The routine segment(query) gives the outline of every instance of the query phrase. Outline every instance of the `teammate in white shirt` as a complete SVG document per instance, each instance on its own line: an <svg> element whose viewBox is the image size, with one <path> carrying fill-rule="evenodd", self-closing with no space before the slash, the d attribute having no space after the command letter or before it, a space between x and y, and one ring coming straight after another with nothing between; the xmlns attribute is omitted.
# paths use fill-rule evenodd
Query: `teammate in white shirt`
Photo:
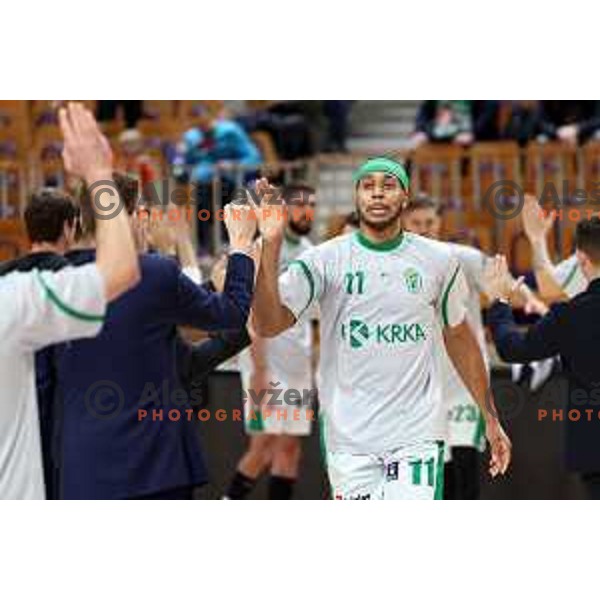
<svg viewBox="0 0 600 600"><path fill-rule="evenodd" d="M273 339L266 339L255 336L251 347L240 354L238 362L242 379L246 431L250 438L248 449L240 461L226 494L227 499L245 499L265 469L270 468L268 499L291 499L297 478L301 455L301 438L310 435L314 412L312 401L314 393L312 319L306 319ZM281 197L289 208L280 252L280 271L285 271L290 264L313 246L307 236L311 232L315 207L315 189L303 184L293 184L283 189Z"/></svg>
<svg viewBox="0 0 600 600"><path fill-rule="evenodd" d="M447 440L449 448L446 457L444 499L478 499L480 490L480 453L485 450L484 422L477 404L460 378L441 344L439 348L443 367L444 379L443 393L447 411ZM458 261L464 273L468 287L466 302L466 318L477 340L488 371L489 367L484 330L481 313L481 295L484 291L483 282L484 268L490 259L481 250L465 245L447 242L447 246ZM429 197L421 195L407 202L402 215L403 226L405 230L436 240L440 239L442 222L438 205ZM546 309L533 295L531 291L523 287L516 305L529 304L529 309L537 311Z"/></svg>
<svg viewBox="0 0 600 600"><path fill-rule="evenodd" d="M547 240L555 219L554 213L545 214L542 210L534 196L526 194L522 215L524 230L532 248L534 270L540 294L543 299L550 303L569 299L584 291L587 287L587 282L579 264L575 253L555 266L550 259Z"/></svg>
<svg viewBox="0 0 600 600"><path fill-rule="evenodd" d="M444 406L442 400L442 377L435 347L438 321L443 328L443 335L448 354L483 411L491 450L490 475L505 473L510 461L511 445L495 415L484 359L465 317L466 280L457 261L444 244L401 231L400 215L409 193L409 179L403 165L383 156L366 161L355 173L356 208L360 218L360 231L337 237L304 253L280 278L277 265L283 236L280 218L263 219L259 224L264 241L254 306L255 321L260 335L274 337L303 319L315 304L320 305L321 381L319 392L330 482L335 499L441 499L443 486ZM268 189L268 182L261 180L259 187Z"/></svg>
<svg viewBox="0 0 600 600"><path fill-rule="evenodd" d="M63 157L67 171L84 179L89 185L96 184L94 205L98 219L98 251L96 263L80 268L68 268L56 273L34 271L8 275L0 280L0 336L2 340L0 354L0 499L44 499L44 489L35 386L34 352L47 345L81 337L91 337L99 333L107 303L135 285L139 278L139 268L133 236L124 210L106 220L97 212L115 202L115 188L110 184L112 177L112 155L107 141L101 133L91 113L78 104L71 104L59 112L60 123L64 138Z"/></svg>

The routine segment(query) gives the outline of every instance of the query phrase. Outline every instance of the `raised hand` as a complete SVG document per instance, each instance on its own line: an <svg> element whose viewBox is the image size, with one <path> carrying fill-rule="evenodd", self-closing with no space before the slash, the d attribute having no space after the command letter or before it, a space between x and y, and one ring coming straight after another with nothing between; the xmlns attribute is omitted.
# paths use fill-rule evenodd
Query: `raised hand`
<svg viewBox="0 0 600 600"><path fill-rule="evenodd" d="M252 248L254 238L257 228L257 217L253 207L249 204L241 206L230 203L224 207L224 221L228 234L230 245L232 249L244 250L250 252Z"/></svg>
<svg viewBox="0 0 600 600"><path fill-rule="evenodd" d="M286 206L281 195L281 191L277 188L269 183L268 179L262 178L255 183L255 192L257 197L261 199L260 207L256 207L258 218L258 228L261 235L264 239L270 239L281 238L287 222L286 213Z"/></svg>
<svg viewBox="0 0 600 600"><path fill-rule="evenodd" d="M522 214L522 220L525 233L527 237L532 244L545 240L554 223L555 217L554 213L545 214L534 195L526 194Z"/></svg>
<svg viewBox="0 0 600 600"><path fill-rule="evenodd" d="M59 121L64 140L63 157L65 168L68 173L82 178L90 185L98 181L112 180L113 156L108 141L100 130L91 112L79 103L69 103L67 107L59 109Z"/></svg>
<svg viewBox="0 0 600 600"><path fill-rule="evenodd" d="M498 255L488 261L484 270L483 277L483 288L485 293L492 302L499 299L508 299L516 290L522 282L523 278L515 280L512 276L508 268L507 262L504 256Z"/></svg>

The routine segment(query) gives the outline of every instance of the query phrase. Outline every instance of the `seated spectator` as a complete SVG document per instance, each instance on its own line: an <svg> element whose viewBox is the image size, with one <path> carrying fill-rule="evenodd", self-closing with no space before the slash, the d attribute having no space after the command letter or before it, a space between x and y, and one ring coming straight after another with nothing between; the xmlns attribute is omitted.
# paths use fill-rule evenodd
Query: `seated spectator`
<svg viewBox="0 0 600 600"><path fill-rule="evenodd" d="M412 137L413 146L417 147L426 142L437 143L453 143L463 146L470 145L474 140L483 141L498 139L497 123L498 105L497 101L476 101L456 100L452 101L434 100L427 100L422 103L417 114L415 132Z"/></svg>
<svg viewBox="0 0 600 600"><path fill-rule="evenodd" d="M596 135L600 130L600 101L564 100L542 101L543 109L552 127L556 138L571 145L583 144Z"/></svg>
<svg viewBox="0 0 600 600"><path fill-rule="evenodd" d="M329 100L323 102L323 107L324 113L329 122L328 125L327 137L324 150L326 152L340 152L347 153L346 143L348 131L348 121L353 101L347 100Z"/></svg>
<svg viewBox="0 0 600 600"><path fill-rule="evenodd" d="M217 166L226 166L233 163L244 166L258 166L261 162L261 156L259 150L248 135L240 125L234 121L224 117L215 107L203 111L199 107L196 118L196 126L185 132L180 149L183 161L179 161L190 167L190 180L194 182L207 183L211 182Z"/></svg>
<svg viewBox="0 0 600 600"><path fill-rule="evenodd" d="M502 138L516 141L520 146L524 146L531 141L545 141L554 137L556 131L545 114L542 102L533 100L519 100L507 102L505 113L506 114L505 123L502 128Z"/></svg>
<svg viewBox="0 0 600 600"><path fill-rule="evenodd" d="M119 137L119 147L118 170L139 181L143 187L149 183L160 179L160 165L155 162L145 151L143 135L137 129L130 129L121 133Z"/></svg>
<svg viewBox="0 0 600 600"><path fill-rule="evenodd" d="M446 101L428 100L423 102L418 111L415 130L412 140L415 147L427 142L448 143L455 143L461 145L470 145L474 140L474 131L471 101Z"/></svg>
<svg viewBox="0 0 600 600"><path fill-rule="evenodd" d="M237 184L255 178L256 174L255 168L263 161L258 149L246 132L238 123L224 115L222 102L214 102L209 106L199 105L196 110L196 126L184 133L179 150L179 156L175 159L174 172L177 179L192 182L196 187L197 211L205 209L211 212L210 219L198 221L198 241L201 251L210 251L211 243L210 236L211 226L216 221L213 213L213 182L216 173L220 191L214 200L215 210L220 209ZM239 179L234 169L227 168L240 166L244 168Z"/></svg>
<svg viewBox="0 0 600 600"><path fill-rule="evenodd" d="M131 129L135 128L138 121L142 116L143 104L143 100L98 100L97 105L97 119L102 122L107 121L112 121L116 119L119 108L121 109L127 129Z"/></svg>
<svg viewBox="0 0 600 600"><path fill-rule="evenodd" d="M271 101L264 106L238 119L248 131L264 131L270 134L274 142L278 154L281 159L289 161L312 156L317 146L315 139L317 131L321 129L320 119L322 118L322 111L321 102L313 101Z"/></svg>

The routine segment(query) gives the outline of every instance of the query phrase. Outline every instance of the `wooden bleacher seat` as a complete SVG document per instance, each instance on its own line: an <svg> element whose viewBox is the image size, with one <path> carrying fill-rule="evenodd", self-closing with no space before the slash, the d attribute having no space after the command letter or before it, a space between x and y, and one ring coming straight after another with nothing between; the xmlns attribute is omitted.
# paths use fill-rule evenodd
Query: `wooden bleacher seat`
<svg viewBox="0 0 600 600"><path fill-rule="evenodd" d="M465 199L470 201L467 206L473 210L481 210L483 195L495 184L504 180L513 181L520 185L521 181L520 168L520 150L516 142L484 142L474 145L469 151L469 175L470 187L467 191L463 189Z"/></svg>
<svg viewBox="0 0 600 600"><path fill-rule="evenodd" d="M9 260L27 252L29 245L21 220L17 219L0 219L0 261Z"/></svg>
<svg viewBox="0 0 600 600"><path fill-rule="evenodd" d="M62 158L63 140L59 125L45 125L34 130L33 146L31 156L32 178L34 187L53 185L62 186L64 181L64 168Z"/></svg>
<svg viewBox="0 0 600 600"><path fill-rule="evenodd" d="M524 188L541 199L545 188L547 184L552 184L561 199L565 190L568 195L572 194L577 186L576 165L576 149L559 142L551 143L530 143L527 147L525 153L526 158L525 167Z"/></svg>
<svg viewBox="0 0 600 600"><path fill-rule="evenodd" d="M461 166L463 155L463 149L453 145L446 145L426 144L415 150L412 159L412 172L411 185L413 193L424 192L441 201L450 198L461 198Z"/></svg>

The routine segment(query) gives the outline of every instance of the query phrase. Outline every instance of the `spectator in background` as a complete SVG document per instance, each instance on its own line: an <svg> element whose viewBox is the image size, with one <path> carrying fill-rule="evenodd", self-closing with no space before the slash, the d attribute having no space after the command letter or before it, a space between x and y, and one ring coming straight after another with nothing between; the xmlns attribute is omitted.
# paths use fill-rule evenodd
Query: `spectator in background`
<svg viewBox="0 0 600 600"><path fill-rule="evenodd" d="M126 124L127 129L134 129L142 116L143 110L143 100L99 100L97 103L97 119L102 122L115 120L120 107Z"/></svg>
<svg viewBox="0 0 600 600"><path fill-rule="evenodd" d="M470 145L474 140L474 130L471 101L447 101L427 100L422 103L417 114L415 132L412 139L415 147L427 142L452 143L463 145Z"/></svg>
<svg viewBox="0 0 600 600"><path fill-rule="evenodd" d="M422 103L417 114L415 132L412 137L413 146L417 147L427 142L436 143L453 143L463 146L471 145L475 140L482 141L493 140L498 138L497 124L498 106L497 101L435 100L427 100Z"/></svg>
<svg viewBox="0 0 600 600"><path fill-rule="evenodd" d="M329 100L323 102L323 107L324 113L328 120L328 127L327 138L324 150L326 152L340 152L347 153L346 143L348 131L348 122L352 101L348 100Z"/></svg>
<svg viewBox="0 0 600 600"><path fill-rule="evenodd" d="M160 167L145 151L143 135L136 129L128 129L120 134L118 141L119 145L118 170L139 181L143 187L148 184L160 178Z"/></svg>
<svg viewBox="0 0 600 600"><path fill-rule="evenodd" d="M548 101L541 101L544 112L551 125L554 137L571 145L583 144L596 135L600 130L600 101L564 100L550 100Z"/></svg>
<svg viewBox="0 0 600 600"><path fill-rule="evenodd" d="M229 197L236 184L255 178L255 170L262 161L260 152L244 129L235 121L225 116L222 102L215 102L208 106L199 105L196 109L196 126L184 133L179 150L179 155L175 161L175 175L180 180L190 180L197 188L197 211L204 209L212 212L213 177L217 174L220 185L219 197L215 199L215 206L217 210L222 207L224 198ZM215 216L211 214L210 220L199 221L198 226L199 246L206 251L210 246L210 228ZM236 164L244 168L240 178L235 169Z"/></svg>
<svg viewBox="0 0 600 600"><path fill-rule="evenodd" d="M313 155L318 144L318 133L322 128L322 103L318 101L291 101L267 101L255 111L238 119L250 131L265 131L271 136L275 145L278 155L281 159L290 161Z"/></svg>
<svg viewBox="0 0 600 600"><path fill-rule="evenodd" d="M542 102L535 100L520 100L516 101L511 101L506 104L504 112L505 117L504 119L505 123L502 127L501 137L504 139L515 140L520 146L524 146L531 141L545 141L548 139L553 138L555 133L554 128L546 116Z"/></svg>
<svg viewBox="0 0 600 600"><path fill-rule="evenodd" d="M184 164L190 167L190 181L197 183L210 183L217 167L227 167L233 164L250 167L255 167L261 163L261 156L258 149L246 132L237 122L224 116L220 110L222 103L203 109L201 105L197 108L196 122L195 126L184 134L180 148Z"/></svg>

